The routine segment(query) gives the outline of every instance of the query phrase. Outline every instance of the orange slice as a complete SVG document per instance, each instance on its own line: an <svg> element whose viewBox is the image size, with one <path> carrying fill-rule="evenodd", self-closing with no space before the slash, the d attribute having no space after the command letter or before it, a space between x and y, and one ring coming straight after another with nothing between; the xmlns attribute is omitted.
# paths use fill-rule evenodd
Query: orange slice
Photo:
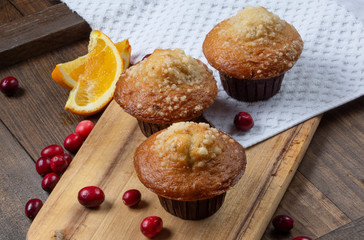
<svg viewBox="0 0 364 240"><path fill-rule="evenodd" d="M128 39L126 39L122 41L115 44L122 58L124 65L123 72L130 66L131 48L131 47L129 43Z"/></svg>
<svg viewBox="0 0 364 240"><path fill-rule="evenodd" d="M86 57L87 55L78 58L72 61L64 63L58 64L56 66L52 73L52 79L58 83L60 85L65 88L69 90L72 90L74 86L75 86L80 74L84 72L85 66Z"/></svg>
<svg viewBox="0 0 364 240"><path fill-rule="evenodd" d="M52 79L60 85L68 90L72 90L78 80L79 76L85 71L85 67L86 55L84 55L74 60L65 63L57 64L55 68L52 73ZM130 64L131 48L128 39L122 41L115 44L123 60L124 64L123 71L128 68Z"/></svg>
<svg viewBox="0 0 364 240"><path fill-rule="evenodd" d="M88 49L89 51L85 58L84 71L80 73L74 87L70 92L69 97L66 103L65 109L80 115L91 115L96 113L103 109L111 100L115 89L115 85L124 68L123 61L119 52L115 45L106 35L99 31L95 30L90 33L90 41Z"/></svg>

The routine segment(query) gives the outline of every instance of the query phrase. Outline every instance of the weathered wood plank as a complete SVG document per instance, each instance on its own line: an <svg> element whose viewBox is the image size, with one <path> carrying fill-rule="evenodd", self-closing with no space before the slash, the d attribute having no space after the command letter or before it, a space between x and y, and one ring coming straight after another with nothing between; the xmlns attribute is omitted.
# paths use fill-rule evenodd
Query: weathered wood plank
<svg viewBox="0 0 364 240"><path fill-rule="evenodd" d="M1 0L0 3L0 26L3 24L9 23L10 22L23 16L22 15L8 0Z"/></svg>
<svg viewBox="0 0 364 240"><path fill-rule="evenodd" d="M294 179L287 191L274 215L281 214L287 214L294 217L297 223L290 236L307 235L314 238L319 237L331 230L341 226L348 220L362 217L364 205L363 198L364 187L363 184L363 153L364 113L363 109L364 103L364 97L361 98L325 113ZM280 239L282 236L273 231L270 224L262 239ZM329 205L334 205L343 215L338 212L327 209Z"/></svg>
<svg viewBox="0 0 364 240"><path fill-rule="evenodd" d="M89 36L90 28L88 24L78 15L70 10L65 4L58 4L47 8L42 11L22 17L7 24L4 24L0 26L0 56L0 68L13 64L20 61L46 52L71 43Z"/></svg>
<svg viewBox="0 0 364 240"><path fill-rule="evenodd" d="M295 221L295 227L287 234L277 233L271 223L268 227L263 238L263 240L286 237L293 238L297 236L308 236L314 239L336 229L341 226L352 221L312 184L309 180L304 177L301 173L297 172L285 194L277 210L274 215L278 215L282 214L291 216Z"/></svg>
<svg viewBox="0 0 364 240"><path fill-rule="evenodd" d="M364 216L364 175L364 147L364 113L363 109L364 103L364 96L354 101L326 113L311 144L310 148L300 166L299 171L308 179L328 198L351 219L353 220Z"/></svg>
<svg viewBox="0 0 364 240"><path fill-rule="evenodd" d="M0 94L0 111L1 119L6 126L18 140L34 161L38 158L42 149L46 146L52 144L62 144L67 135L74 132L77 123L85 118L68 112L64 110L64 106L67 100L69 92L61 87L51 79L51 73L57 63L69 61L87 53L87 47L88 41L85 40L42 55L23 62L0 70L0 78L7 76L13 76L18 79L20 88L15 96L10 97ZM86 118L91 120L96 121L100 115Z"/></svg>
<svg viewBox="0 0 364 240"><path fill-rule="evenodd" d="M29 15L34 13L39 12L53 5L50 1L46 0L34 0L30 1L24 0L9 0L13 6L17 8L19 12L21 12L23 16Z"/></svg>
<svg viewBox="0 0 364 240"><path fill-rule="evenodd" d="M2 240L24 239L31 223L24 213L24 208L27 201L32 198L39 198L43 201L47 200L48 194L41 187L41 182L42 178L36 173L34 162L39 156L40 150L49 142L54 142L47 131L47 127L44 127L45 122L40 118L36 119L29 117L37 108L41 108L45 111L56 108L52 99L52 95L60 89L54 86L49 93L47 104L43 103L37 104L37 100L45 93L36 92L37 87L53 83L46 73L42 80L37 73L45 70L43 68L52 57L59 62L62 60L70 60L86 52L87 41L78 45L77 49L70 51L53 53L46 58L34 59L35 65L26 63L5 69L0 69L0 79L9 75L13 75L17 77L20 82L20 88L15 97L8 97L0 93L1 110L0 133L1 144L0 151L0 162L1 166L0 173L0 223L1 227L0 236ZM25 12L21 13L13 4L7 1L0 1L0 33L5 25L11 25L13 21L22 21L23 15L31 14L39 8L48 6L41 3L46 1L23 1L28 4L18 6L19 8L24 7ZM59 125L53 128L62 129L62 125L58 122L67 121L71 121L64 118L59 120L59 116L54 115L54 123ZM43 136L43 140L38 143L35 136ZM67 134L67 129L63 129L62 138ZM34 131L36 125L41 133ZM48 66L47 74L53 66ZM28 150L33 153L31 157L28 153ZM72 123L78 122L75 118ZM49 131L52 127L50 121ZM14 1L20 4L22 1ZM1 38L0 45L3 41L3 38Z"/></svg>
<svg viewBox="0 0 364 240"><path fill-rule="evenodd" d="M0 120L0 139L7 141L1 141L0 154L1 158L0 179L0 222L1 224L0 239L4 240L25 239L27 229L30 225L31 221L26 217L24 211L26 202L32 198L38 198L44 201L46 200L48 195L41 189L41 182L42 178L36 172L34 163L29 156L16 139L3 124Z"/></svg>
<svg viewBox="0 0 364 240"><path fill-rule="evenodd" d="M343 226L334 231L327 234L317 239L320 240L335 240L342 239L359 240L363 240L364 238L364 217L362 217L355 220L350 223Z"/></svg>

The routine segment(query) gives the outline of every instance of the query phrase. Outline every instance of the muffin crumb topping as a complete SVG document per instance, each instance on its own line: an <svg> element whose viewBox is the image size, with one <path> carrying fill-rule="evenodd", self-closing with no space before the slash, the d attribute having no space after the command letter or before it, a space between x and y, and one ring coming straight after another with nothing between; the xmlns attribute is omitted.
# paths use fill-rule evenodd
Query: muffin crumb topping
<svg viewBox="0 0 364 240"><path fill-rule="evenodd" d="M280 34L287 23L276 15L270 12L263 7L258 7L246 6L244 9L239 11L238 14L230 18L228 21L230 25L230 28L224 31L221 31L220 34L229 34L236 41L242 40L249 43L253 46L269 43L268 42L276 37Z"/></svg>
<svg viewBox="0 0 364 240"><path fill-rule="evenodd" d="M275 14L260 6L257 7L247 6L235 15L217 24L207 35L203 44L203 51L209 63L221 73L233 78L242 79L250 79L252 80L273 78L281 75L288 71L297 61L303 49L303 42L301 37L295 28Z"/></svg>
<svg viewBox="0 0 364 240"><path fill-rule="evenodd" d="M212 159L221 154L223 150L216 140L219 133L215 128L211 128L208 124L204 123L180 122L172 125L169 128L158 135L152 149L158 153L162 163L161 166L167 166L169 161L178 161L182 163L187 167L191 168L198 167L204 167L210 158Z"/></svg>
<svg viewBox="0 0 364 240"><path fill-rule="evenodd" d="M153 192L162 197L179 201L192 201L208 199L222 194L237 183L244 173L246 166L246 155L243 147L229 135L212 127L205 123L183 122L173 124L169 127L152 135L139 145L135 151L134 158L134 166L138 177L143 184L145 186Z"/></svg>
<svg viewBox="0 0 364 240"><path fill-rule="evenodd" d="M132 73L140 73L142 72L147 73L147 76L143 78L143 81L150 83L156 84L162 89L176 89L179 85L186 84L192 86L201 82L205 78L207 74L210 74L197 60L190 56L186 55L184 51L179 49L172 50L168 49L156 49L151 56L141 62L137 69L134 69Z"/></svg>
<svg viewBox="0 0 364 240"><path fill-rule="evenodd" d="M212 104L217 94L217 85L212 73L204 63L190 56L186 55L184 51L179 49L156 49L149 57L129 68L121 76L117 85L116 100L124 109L127 108L127 112L140 119L157 123L183 121L192 119L200 115L206 108Z"/></svg>

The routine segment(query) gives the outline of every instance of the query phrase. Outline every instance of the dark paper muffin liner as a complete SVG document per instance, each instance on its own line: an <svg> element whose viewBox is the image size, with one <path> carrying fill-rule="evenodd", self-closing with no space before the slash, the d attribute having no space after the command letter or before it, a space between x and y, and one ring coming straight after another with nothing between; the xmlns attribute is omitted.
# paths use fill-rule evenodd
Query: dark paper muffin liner
<svg viewBox="0 0 364 240"><path fill-rule="evenodd" d="M161 124L145 122L145 121L138 119L138 124L141 131L144 135L144 136L148 137L154 133L164 129L170 126L170 124Z"/></svg>
<svg viewBox="0 0 364 240"><path fill-rule="evenodd" d="M251 102L269 99L271 97L278 93L281 87L282 80L284 76L284 74L272 78L266 79L259 79L255 80L245 79L239 79L230 77L220 72L220 77L222 85L224 89L227 93L231 97L240 101Z"/></svg>
<svg viewBox="0 0 364 240"><path fill-rule="evenodd" d="M154 133L162 130L169 127L172 124L163 124L151 123L138 119L137 118L139 127L142 132L144 136L148 137ZM204 122L208 123L205 118L202 115L198 117L190 120L190 121L197 122Z"/></svg>
<svg viewBox="0 0 364 240"><path fill-rule="evenodd" d="M222 205L224 201L226 193L208 199L193 201L181 201L169 199L158 195L160 203L165 210L173 215L186 220L198 220L206 218L212 215L218 211Z"/></svg>

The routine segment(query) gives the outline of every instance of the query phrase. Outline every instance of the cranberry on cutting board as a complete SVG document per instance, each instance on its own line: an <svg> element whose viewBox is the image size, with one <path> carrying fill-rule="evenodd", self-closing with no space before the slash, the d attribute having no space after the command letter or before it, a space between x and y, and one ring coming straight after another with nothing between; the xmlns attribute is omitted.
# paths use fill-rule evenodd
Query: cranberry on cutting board
<svg viewBox="0 0 364 240"><path fill-rule="evenodd" d="M81 189L78 194L78 200L80 204L86 207L93 208L100 206L103 202L105 198L104 192L99 187L95 186L88 186Z"/></svg>
<svg viewBox="0 0 364 240"><path fill-rule="evenodd" d="M125 205L130 207L134 207L138 205L141 199L141 192L136 189L131 189L127 191L123 194L123 195L122 199Z"/></svg>
<svg viewBox="0 0 364 240"><path fill-rule="evenodd" d="M150 216L143 219L143 220L140 227L141 231L146 237L151 238L155 237L156 236L160 233L163 228L163 222L161 218L157 216Z"/></svg>

